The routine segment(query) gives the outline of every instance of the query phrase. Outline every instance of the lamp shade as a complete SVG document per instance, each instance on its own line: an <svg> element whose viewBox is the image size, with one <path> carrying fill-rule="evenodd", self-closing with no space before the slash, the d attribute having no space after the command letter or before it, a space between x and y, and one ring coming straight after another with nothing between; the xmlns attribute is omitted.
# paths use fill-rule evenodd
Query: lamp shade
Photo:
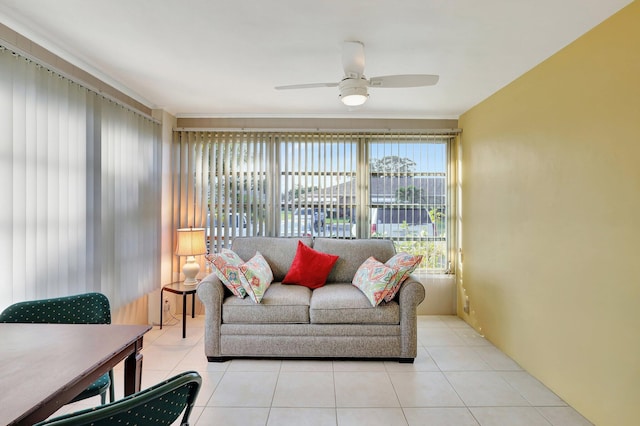
<svg viewBox="0 0 640 426"><path fill-rule="evenodd" d="M208 251L207 250L205 239L205 228L182 228L177 230L177 242L175 254L179 256L194 256L204 254Z"/></svg>

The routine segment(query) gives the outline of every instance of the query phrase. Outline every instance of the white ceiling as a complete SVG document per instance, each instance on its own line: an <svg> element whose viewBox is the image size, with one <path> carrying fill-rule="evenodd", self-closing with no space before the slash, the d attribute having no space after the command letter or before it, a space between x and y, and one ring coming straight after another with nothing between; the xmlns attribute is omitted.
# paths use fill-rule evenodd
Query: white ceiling
<svg viewBox="0 0 640 426"><path fill-rule="evenodd" d="M623 0L226 0L0 0L0 22L153 108L162 108L177 116L246 117L296 117L455 118L574 40L630 2ZM367 76L394 74L440 74L437 86L406 89L370 89L370 100L362 107L350 110L339 102L337 88L276 91L274 85L338 81L342 78L341 45L344 40L359 40L365 43Z"/></svg>

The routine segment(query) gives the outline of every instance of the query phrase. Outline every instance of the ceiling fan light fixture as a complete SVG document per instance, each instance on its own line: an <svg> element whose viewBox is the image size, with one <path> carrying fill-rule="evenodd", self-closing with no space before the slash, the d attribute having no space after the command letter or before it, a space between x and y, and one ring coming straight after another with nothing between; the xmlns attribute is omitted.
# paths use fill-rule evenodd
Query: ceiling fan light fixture
<svg viewBox="0 0 640 426"><path fill-rule="evenodd" d="M358 106L363 104L367 101L368 97L368 94L351 94L349 95L341 95L341 101L347 106Z"/></svg>
<svg viewBox="0 0 640 426"><path fill-rule="evenodd" d="M349 106L358 106L363 104L368 100L367 84L366 80L358 79L345 79L339 84L340 94L340 98L344 105Z"/></svg>

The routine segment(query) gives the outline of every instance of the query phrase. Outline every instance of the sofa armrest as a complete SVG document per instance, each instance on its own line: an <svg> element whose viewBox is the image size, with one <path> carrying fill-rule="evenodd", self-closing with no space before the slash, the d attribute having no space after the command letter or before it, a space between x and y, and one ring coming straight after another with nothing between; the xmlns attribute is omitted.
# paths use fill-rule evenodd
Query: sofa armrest
<svg viewBox="0 0 640 426"><path fill-rule="evenodd" d="M222 320L222 305L225 295L225 287L214 272L203 279L199 284L197 288L197 293L205 308L205 353L208 358L220 356L220 327Z"/></svg>
<svg viewBox="0 0 640 426"><path fill-rule="evenodd" d="M403 283L398 293L397 297L400 309L401 342L401 358L415 358L417 355L417 307L425 298L425 289L421 282L414 276L410 275Z"/></svg>

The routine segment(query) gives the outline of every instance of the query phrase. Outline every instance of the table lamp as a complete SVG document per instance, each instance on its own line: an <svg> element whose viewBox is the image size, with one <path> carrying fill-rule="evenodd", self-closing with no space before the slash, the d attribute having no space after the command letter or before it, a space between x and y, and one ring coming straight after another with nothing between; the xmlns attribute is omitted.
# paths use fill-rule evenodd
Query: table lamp
<svg viewBox="0 0 640 426"><path fill-rule="evenodd" d="M184 285L193 285L197 284L196 277L200 269L200 265L195 260L194 256L199 255L206 254L207 250L205 240L205 228L182 228L177 230L177 242L175 254L179 256L187 256L187 260L182 269L185 276Z"/></svg>

